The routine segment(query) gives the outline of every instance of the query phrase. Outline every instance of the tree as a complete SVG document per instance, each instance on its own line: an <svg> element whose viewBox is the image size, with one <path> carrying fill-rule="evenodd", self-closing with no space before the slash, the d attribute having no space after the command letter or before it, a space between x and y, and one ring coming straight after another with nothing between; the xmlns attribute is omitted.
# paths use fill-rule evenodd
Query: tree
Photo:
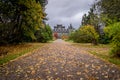
<svg viewBox="0 0 120 80"><path fill-rule="evenodd" d="M120 4L119 6L120 0L99 0L96 4L101 12L100 12L102 20L105 21L103 22L107 24L106 25L112 24L114 22L119 22L120 20Z"/></svg>
<svg viewBox="0 0 120 80"><path fill-rule="evenodd" d="M105 44L110 42L110 38L104 33L103 29L100 28L103 28L106 24L106 23L103 19L103 18L109 20L109 23L111 21L112 23L112 20L108 19L105 17L103 17L103 14L100 8L100 5L97 3L101 3L99 1L95 3L94 3L90 9L88 13L88 15L84 15L82 19L82 24L83 26L87 25L91 25L94 26L94 27L96 31L99 35L100 36L99 39L99 43L103 43L102 44L104 43ZM103 0L99 0L101 1Z"/></svg>
<svg viewBox="0 0 120 80"><path fill-rule="evenodd" d="M49 25L44 26L46 27L39 29L41 30L36 31L35 35L37 39L38 42L48 42L46 41L52 40L52 30Z"/></svg>
<svg viewBox="0 0 120 80"><path fill-rule="evenodd" d="M28 9L27 10L22 12L22 16L23 16L21 24L22 32L24 33L22 33L24 37L28 37L34 40L36 39L35 35L34 35L37 29L38 30L39 30L41 26L42 28L43 24L42 21L45 16L44 15L41 5L38 3L37 4L35 0L30 0L32 1L28 0L30 1L26 0L28 2L24 3L24 1L22 1L19 3L25 5Z"/></svg>
<svg viewBox="0 0 120 80"><path fill-rule="evenodd" d="M81 21L82 26L89 25L90 25L94 26L95 30L99 33L100 36L100 26L99 25L101 21L99 17L99 12L97 7L96 4L93 4L92 7L91 6L89 13L88 11L88 15L84 14L82 18L82 23Z"/></svg>
<svg viewBox="0 0 120 80"><path fill-rule="evenodd" d="M42 0L0 0L0 8L1 6L0 13L0 31L2 35L0 35L1 40L0 43L17 43L25 41L31 41L36 39L35 35L34 35L36 31L40 29L40 27L44 27L43 19L44 20L46 16L46 14L43 9L46 6L41 6L42 4L46 5L44 4L47 0L40 2Z"/></svg>
<svg viewBox="0 0 120 80"><path fill-rule="evenodd" d="M96 31L93 26L90 25L84 26L79 29L82 31L91 38L93 44L96 45L98 44L98 41L99 35Z"/></svg>
<svg viewBox="0 0 120 80"><path fill-rule="evenodd" d="M49 39L47 40L52 40L53 39L52 30L50 26L51 25L46 25L45 30L46 28L47 35L48 33Z"/></svg>
<svg viewBox="0 0 120 80"><path fill-rule="evenodd" d="M56 32L53 34L54 36L56 40L58 37L58 33Z"/></svg>
<svg viewBox="0 0 120 80"><path fill-rule="evenodd" d="M90 24L89 23L89 15L88 17L85 13L82 18L82 21L81 22L82 26Z"/></svg>

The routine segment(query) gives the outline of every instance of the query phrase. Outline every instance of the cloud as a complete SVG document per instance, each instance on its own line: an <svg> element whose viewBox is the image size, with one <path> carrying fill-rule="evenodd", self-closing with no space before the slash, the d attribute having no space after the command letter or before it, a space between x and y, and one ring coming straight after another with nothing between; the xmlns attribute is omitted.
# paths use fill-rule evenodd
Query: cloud
<svg viewBox="0 0 120 80"><path fill-rule="evenodd" d="M73 0L75 1L69 0L48 0L48 5L46 7L46 12L48 15L47 17L50 19L46 22L49 24L53 27L58 24L62 24L66 26L68 26L70 23L73 24L74 27L77 28L78 28L81 23L82 18L83 14L87 13L89 10L91 6L94 2L96 0Z"/></svg>

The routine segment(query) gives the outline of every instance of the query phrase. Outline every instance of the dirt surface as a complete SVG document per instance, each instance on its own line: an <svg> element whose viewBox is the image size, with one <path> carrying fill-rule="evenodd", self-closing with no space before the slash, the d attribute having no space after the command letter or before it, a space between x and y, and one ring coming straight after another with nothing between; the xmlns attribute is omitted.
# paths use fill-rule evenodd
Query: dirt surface
<svg viewBox="0 0 120 80"><path fill-rule="evenodd" d="M75 47L61 40L57 40L52 43L44 46L35 52L26 56L24 56L20 58L10 62L7 64L3 66L0 66L0 80L120 80L120 69L115 66L115 65L108 63L105 62L89 54L85 53L85 51Z"/></svg>

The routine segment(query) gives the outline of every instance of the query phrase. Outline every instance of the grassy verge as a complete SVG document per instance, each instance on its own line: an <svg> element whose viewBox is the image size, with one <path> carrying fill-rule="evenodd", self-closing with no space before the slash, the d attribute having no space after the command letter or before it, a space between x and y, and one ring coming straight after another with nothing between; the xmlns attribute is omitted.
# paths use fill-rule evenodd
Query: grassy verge
<svg viewBox="0 0 120 80"><path fill-rule="evenodd" d="M110 49L110 45L106 45L100 44L96 46L93 45L89 43L70 43L74 46L76 46L83 50L84 50L89 53L94 55L105 60L114 64L115 64L120 67L120 58L116 57L111 57L109 54Z"/></svg>
<svg viewBox="0 0 120 80"><path fill-rule="evenodd" d="M68 42L73 43L73 40L65 39L64 41Z"/></svg>
<svg viewBox="0 0 120 80"><path fill-rule="evenodd" d="M0 56L0 65L3 65L5 63L9 62L9 61L19 57L27 53L31 52L36 49L41 47L46 43L28 43L24 44L14 45L0 46L1 51L7 50L6 51L8 52L7 55L4 55Z"/></svg>

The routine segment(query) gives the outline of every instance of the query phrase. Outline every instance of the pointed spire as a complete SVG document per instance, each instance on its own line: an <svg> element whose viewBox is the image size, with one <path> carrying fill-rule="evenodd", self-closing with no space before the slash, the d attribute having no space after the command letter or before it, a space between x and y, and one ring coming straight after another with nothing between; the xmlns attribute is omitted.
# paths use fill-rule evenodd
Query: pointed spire
<svg viewBox="0 0 120 80"><path fill-rule="evenodd" d="M73 29L71 22L69 28L69 29Z"/></svg>

